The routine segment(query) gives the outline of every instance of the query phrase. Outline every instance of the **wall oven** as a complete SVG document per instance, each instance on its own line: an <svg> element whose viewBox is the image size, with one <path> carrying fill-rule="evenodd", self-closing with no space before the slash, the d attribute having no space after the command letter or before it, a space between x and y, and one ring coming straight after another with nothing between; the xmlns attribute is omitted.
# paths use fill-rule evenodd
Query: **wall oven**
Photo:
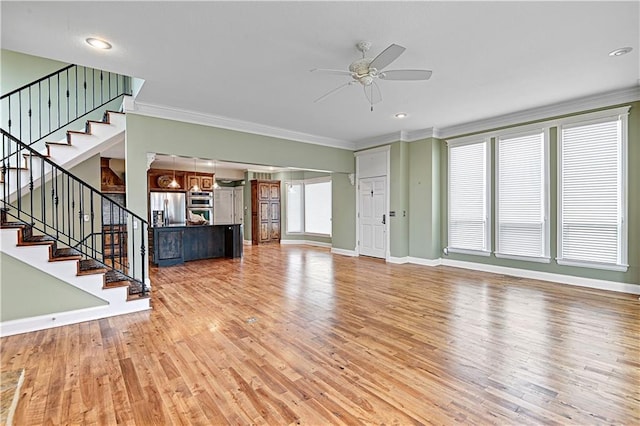
<svg viewBox="0 0 640 426"><path fill-rule="evenodd" d="M213 192L203 191L205 192L187 192L187 208L213 208Z"/></svg>

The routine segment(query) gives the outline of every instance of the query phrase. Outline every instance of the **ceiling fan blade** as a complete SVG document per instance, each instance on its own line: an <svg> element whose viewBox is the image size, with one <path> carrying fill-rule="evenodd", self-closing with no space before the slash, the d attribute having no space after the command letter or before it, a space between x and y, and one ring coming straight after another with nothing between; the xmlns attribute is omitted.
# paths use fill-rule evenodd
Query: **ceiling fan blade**
<svg viewBox="0 0 640 426"><path fill-rule="evenodd" d="M316 72L326 74L342 75L346 75L350 76L353 74L349 71L345 70L324 69L321 69L315 68L310 70L310 72Z"/></svg>
<svg viewBox="0 0 640 426"><path fill-rule="evenodd" d="M392 44L388 47L375 58L372 61L369 66L371 68L376 68L377 70L381 70L390 64L398 58L406 49L404 47L394 44Z"/></svg>
<svg viewBox="0 0 640 426"><path fill-rule="evenodd" d="M432 74L432 70L411 70L407 69L405 70L393 70L385 71L379 74L379 78L386 80L402 80L406 81L419 80L428 80Z"/></svg>
<svg viewBox="0 0 640 426"><path fill-rule="evenodd" d="M382 97L381 92L376 82L374 81L369 85L364 87L365 96L371 105L373 105L382 101Z"/></svg>
<svg viewBox="0 0 640 426"><path fill-rule="evenodd" d="M343 84L331 90L325 94L318 98L314 100L314 104L315 103L319 102L325 99L331 95L348 86L354 83L354 81L350 81L348 82Z"/></svg>

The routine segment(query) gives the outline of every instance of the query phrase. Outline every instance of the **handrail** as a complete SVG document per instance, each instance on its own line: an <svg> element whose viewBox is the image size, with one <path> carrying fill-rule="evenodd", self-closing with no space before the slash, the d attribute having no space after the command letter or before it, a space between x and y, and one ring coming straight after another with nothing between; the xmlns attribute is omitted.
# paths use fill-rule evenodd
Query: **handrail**
<svg viewBox="0 0 640 426"><path fill-rule="evenodd" d="M131 81L130 77L119 74L88 67L71 64L1 96L0 103L2 126L12 135L29 146L37 142L121 96L131 94Z"/></svg>
<svg viewBox="0 0 640 426"><path fill-rule="evenodd" d="M147 294L146 247L145 239L148 235L148 222L140 216L119 204L89 184L44 156L3 129L0 129L2 136L2 154L1 181L3 186L2 197L3 207L9 209L6 214L29 225L43 234L54 238L63 245L76 250L87 258L92 259L121 274L131 281L137 282L137 286L130 286L129 293L143 295ZM132 252L138 244L140 252L140 262ZM112 237L110 242L106 242L108 236ZM117 242L113 237L118 234Z"/></svg>
<svg viewBox="0 0 640 426"><path fill-rule="evenodd" d="M36 84L45 80L75 66L71 64L64 67L45 76L24 85L7 93L0 96L0 100L5 98L11 95Z"/></svg>

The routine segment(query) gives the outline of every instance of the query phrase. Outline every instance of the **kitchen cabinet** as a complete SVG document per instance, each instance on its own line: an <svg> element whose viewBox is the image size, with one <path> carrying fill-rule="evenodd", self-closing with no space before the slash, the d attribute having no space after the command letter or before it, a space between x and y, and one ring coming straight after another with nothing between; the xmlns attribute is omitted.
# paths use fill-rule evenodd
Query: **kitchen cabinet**
<svg viewBox="0 0 640 426"><path fill-rule="evenodd" d="M221 187L214 190L214 224L243 224L244 196L244 187Z"/></svg>
<svg viewBox="0 0 640 426"><path fill-rule="evenodd" d="M238 258L242 256L243 248L242 225L210 225L186 226L173 226L155 227L151 229L149 246L152 254L152 262L159 266L166 266L184 263L188 261L223 257Z"/></svg>
<svg viewBox="0 0 640 426"><path fill-rule="evenodd" d="M203 174L199 173L197 174L187 174L186 178L187 182L187 186L186 189L189 190L197 184L201 191L212 191L214 184L214 174Z"/></svg>
<svg viewBox="0 0 640 426"><path fill-rule="evenodd" d="M279 243L281 234L280 211L281 206L280 201L280 181L268 180L251 180L251 187L252 232L252 244L256 245L266 243Z"/></svg>

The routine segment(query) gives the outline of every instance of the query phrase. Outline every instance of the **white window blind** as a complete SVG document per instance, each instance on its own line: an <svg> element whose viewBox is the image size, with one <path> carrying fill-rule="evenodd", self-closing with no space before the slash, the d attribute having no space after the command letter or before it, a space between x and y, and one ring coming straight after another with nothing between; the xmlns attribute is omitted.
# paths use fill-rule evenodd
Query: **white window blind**
<svg viewBox="0 0 640 426"><path fill-rule="evenodd" d="M584 124L577 124L561 126L560 133L560 192L559 197L560 209L558 263L575 261L586 263L626 266L626 236L624 230L625 211L624 186L624 155L625 149L622 131L622 119L614 117Z"/></svg>
<svg viewBox="0 0 640 426"><path fill-rule="evenodd" d="M548 258L548 244L546 220L547 214L547 207L545 153L545 133L540 131L532 134L510 137L498 137L497 144L497 221L496 255L501 255L540 258Z"/></svg>
<svg viewBox="0 0 640 426"><path fill-rule="evenodd" d="M485 252L489 250L488 225L488 213L487 202L488 198L487 169L487 155L488 143L485 141L462 145L449 145L448 186L448 196L449 200L448 213L448 249L452 251L458 250L467 251L481 251Z"/></svg>

